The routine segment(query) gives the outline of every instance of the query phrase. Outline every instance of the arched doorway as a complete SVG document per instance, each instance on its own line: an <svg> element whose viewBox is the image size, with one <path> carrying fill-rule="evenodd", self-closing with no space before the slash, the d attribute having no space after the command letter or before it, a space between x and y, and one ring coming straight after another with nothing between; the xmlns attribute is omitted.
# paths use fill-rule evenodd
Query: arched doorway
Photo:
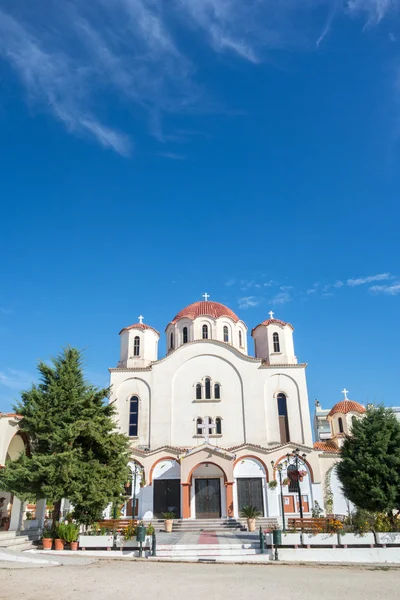
<svg viewBox="0 0 400 600"><path fill-rule="evenodd" d="M153 466L152 471L153 503L153 512L154 518L162 519L162 514L166 512L173 512L177 518L180 518L181 512L181 482L180 465L174 458L159 461Z"/></svg>
<svg viewBox="0 0 400 600"><path fill-rule="evenodd" d="M197 466L193 471L191 475L191 516L197 519L217 519L223 517L227 517L225 480L226 476L223 470L216 464L205 462Z"/></svg>
<svg viewBox="0 0 400 600"><path fill-rule="evenodd" d="M238 460L234 468L235 492L235 506L236 504L235 516L240 516L241 509L245 506L254 506L259 509L263 516L267 516L267 475L265 466L261 461L254 457L243 457Z"/></svg>

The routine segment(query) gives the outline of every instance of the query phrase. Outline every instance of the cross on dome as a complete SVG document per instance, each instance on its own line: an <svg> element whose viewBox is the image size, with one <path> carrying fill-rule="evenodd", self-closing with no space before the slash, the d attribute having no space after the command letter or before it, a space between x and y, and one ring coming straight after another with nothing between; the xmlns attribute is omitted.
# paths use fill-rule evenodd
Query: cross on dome
<svg viewBox="0 0 400 600"><path fill-rule="evenodd" d="M271 320L272 320L274 316L274 312L272 310L268 313L269 315Z"/></svg>
<svg viewBox="0 0 400 600"><path fill-rule="evenodd" d="M206 302L210 296L209 294L205 293L201 296L205 299Z"/></svg>
<svg viewBox="0 0 400 600"><path fill-rule="evenodd" d="M347 400L348 400L347 393L348 395L348 391L345 387L342 391L342 392L344 395L344 399Z"/></svg>
<svg viewBox="0 0 400 600"><path fill-rule="evenodd" d="M145 318L141 315L137 318L139 319L139 323L142 324L143 324L143 319Z"/></svg>

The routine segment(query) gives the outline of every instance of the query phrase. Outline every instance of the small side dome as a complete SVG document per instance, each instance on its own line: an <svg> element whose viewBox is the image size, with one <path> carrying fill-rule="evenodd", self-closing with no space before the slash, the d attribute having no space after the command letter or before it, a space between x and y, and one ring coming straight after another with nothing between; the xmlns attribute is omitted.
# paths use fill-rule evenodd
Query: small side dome
<svg viewBox="0 0 400 600"><path fill-rule="evenodd" d="M351 412L359 413L360 414L364 414L366 411L365 407L358 402L346 399L335 404L330 411L327 416L331 417L335 414L339 413L345 415Z"/></svg>
<svg viewBox="0 0 400 600"><path fill-rule="evenodd" d="M122 329L119 333L120 334L125 331L126 331L134 329L147 330L151 330L155 332L158 336L160 335L158 331L154 328L150 326L140 322L126 327Z"/></svg>
<svg viewBox="0 0 400 600"><path fill-rule="evenodd" d="M260 323L255 327L251 330L253 331L251 333L252 335L256 328L260 326L279 325L285 327L283 326L288 326L293 330L294 330L293 326L289 323L278 319L270 318Z"/></svg>

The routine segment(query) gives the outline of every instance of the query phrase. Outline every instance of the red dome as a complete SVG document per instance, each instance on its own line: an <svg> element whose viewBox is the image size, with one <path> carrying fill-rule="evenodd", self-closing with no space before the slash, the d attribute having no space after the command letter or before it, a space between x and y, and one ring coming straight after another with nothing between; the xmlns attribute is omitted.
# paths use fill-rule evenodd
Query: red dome
<svg viewBox="0 0 400 600"><path fill-rule="evenodd" d="M346 414L350 412L365 413L366 411L365 407L357 402L350 400L345 399L335 404L327 416L332 416L337 413Z"/></svg>
<svg viewBox="0 0 400 600"><path fill-rule="evenodd" d="M208 316L213 318L228 317L235 322L239 322L239 319L233 311L226 306L220 303L211 301L198 301L188 306L179 312L170 323L174 324L179 320L183 318L195 319L202 316Z"/></svg>
<svg viewBox="0 0 400 600"><path fill-rule="evenodd" d="M261 325L268 326L273 324L277 324L281 326L288 326L293 330L294 330L293 326L289 323L278 319L271 318L267 320L266 320L259 324L254 328L252 330L252 334L255 329Z"/></svg>

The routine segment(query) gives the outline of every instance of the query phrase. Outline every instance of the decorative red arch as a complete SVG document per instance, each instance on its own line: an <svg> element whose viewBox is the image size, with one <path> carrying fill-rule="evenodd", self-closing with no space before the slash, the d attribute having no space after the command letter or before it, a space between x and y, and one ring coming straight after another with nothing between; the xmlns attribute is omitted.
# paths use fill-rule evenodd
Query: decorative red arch
<svg viewBox="0 0 400 600"><path fill-rule="evenodd" d="M264 461L257 456L253 455L245 455L236 459L233 465L233 469L235 468L236 464L237 464L242 460L246 458L251 458L259 462L264 468L266 476L266 480L268 483L269 479L269 474L268 469Z"/></svg>
<svg viewBox="0 0 400 600"><path fill-rule="evenodd" d="M162 457L155 461L150 470L149 475L149 485L152 485L153 477L153 473L154 469L158 463L167 460L172 460L178 463L179 465L180 461L176 457L168 456L164 456L166 457Z"/></svg>
<svg viewBox="0 0 400 600"><path fill-rule="evenodd" d="M222 471L224 478L224 482L227 483L228 481L227 476L225 471L221 466L214 462L208 460L204 460L194 466L191 470L188 476L187 482L190 486L192 483L192 479L194 471L201 465L204 464L211 464L217 467Z"/></svg>

